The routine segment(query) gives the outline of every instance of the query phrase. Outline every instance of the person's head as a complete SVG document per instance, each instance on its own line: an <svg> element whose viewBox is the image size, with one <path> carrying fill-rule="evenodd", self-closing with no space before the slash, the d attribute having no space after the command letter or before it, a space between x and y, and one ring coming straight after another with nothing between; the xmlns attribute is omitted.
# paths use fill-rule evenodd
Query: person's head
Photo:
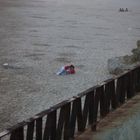
<svg viewBox="0 0 140 140"><path fill-rule="evenodd" d="M70 65L70 68L73 69L75 68L74 65Z"/></svg>

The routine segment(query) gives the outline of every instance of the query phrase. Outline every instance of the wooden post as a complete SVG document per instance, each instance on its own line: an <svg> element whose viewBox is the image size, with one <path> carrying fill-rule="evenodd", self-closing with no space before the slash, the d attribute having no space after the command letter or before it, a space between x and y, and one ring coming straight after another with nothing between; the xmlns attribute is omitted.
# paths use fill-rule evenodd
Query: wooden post
<svg viewBox="0 0 140 140"><path fill-rule="evenodd" d="M110 88L111 96L111 105L112 109L116 109L117 107L117 100L116 93L115 84L115 80L113 79L110 83L111 85L110 86L111 90Z"/></svg>
<svg viewBox="0 0 140 140"><path fill-rule="evenodd" d="M39 117L36 121L36 140L42 140L42 116L40 119Z"/></svg>
<svg viewBox="0 0 140 140"><path fill-rule="evenodd" d="M45 127L43 138L43 140L56 140L56 110L52 111L52 112L48 114Z"/></svg>
<svg viewBox="0 0 140 140"><path fill-rule="evenodd" d="M100 116L101 118L105 116L106 114L106 100L104 90L104 86L102 86L96 89L96 93L99 94L100 98Z"/></svg>
<svg viewBox="0 0 140 140"><path fill-rule="evenodd" d="M69 128L70 124L70 115L71 111L70 113L71 107L71 103L69 103L65 105L65 110L64 111L65 113L64 118L65 122L64 127L64 140L69 140L70 136L70 126Z"/></svg>
<svg viewBox="0 0 140 140"><path fill-rule="evenodd" d="M136 70L136 92L140 92L140 67L137 67Z"/></svg>
<svg viewBox="0 0 140 140"><path fill-rule="evenodd" d="M73 138L74 136L76 124L76 118L77 120L78 126L78 130L81 131L85 130L83 128L83 118L82 113L81 102L81 98L78 98L73 101L72 110L70 121L70 137Z"/></svg>
<svg viewBox="0 0 140 140"><path fill-rule="evenodd" d="M76 100L77 112L77 121L78 127L78 131L83 132L84 131L83 124L83 118L82 107L81 98L77 98Z"/></svg>
<svg viewBox="0 0 140 140"><path fill-rule="evenodd" d="M100 92L98 95L98 88L97 88L95 93L94 102L94 108L95 106L94 112L93 123L91 127L91 128L94 132L96 130L97 120L98 113L98 109L100 98Z"/></svg>
<svg viewBox="0 0 140 140"><path fill-rule="evenodd" d="M11 133L10 140L24 140L24 130L23 126L21 126L15 130Z"/></svg>
<svg viewBox="0 0 140 140"><path fill-rule="evenodd" d="M89 104L89 123L90 125L93 124L94 118L94 109L95 111L94 102L94 90L89 93L90 98L89 96L90 99Z"/></svg>
<svg viewBox="0 0 140 140"><path fill-rule="evenodd" d="M117 81L116 93L118 102L121 104L123 104L125 101L125 91L126 93L125 85L125 81L124 76L122 76L118 78Z"/></svg>
<svg viewBox="0 0 140 140"><path fill-rule="evenodd" d="M27 127L27 133L26 140L33 140L34 130L34 121L33 121L29 123Z"/></svg>
<svg viewBox="0 0 140 140"><path fill-rule="evenodd" d="M89 109L90 98L90 94L86 94L84 105L83 112L83 125L84 129L85 129L87 122L88 115Z"/></svg>
<svg viewBox="0 0 140 140"><path fill-rule="evenodd" d="M70 114L70 110L71 104L69 103L61 107L59 118L58 123L56 134L56 140L61 140L62 138L62 132L64 128L64 135L63 133L64 139L64 140L68 140L69 136L69 130L70 132L69 128L69 124Z"/></svg>

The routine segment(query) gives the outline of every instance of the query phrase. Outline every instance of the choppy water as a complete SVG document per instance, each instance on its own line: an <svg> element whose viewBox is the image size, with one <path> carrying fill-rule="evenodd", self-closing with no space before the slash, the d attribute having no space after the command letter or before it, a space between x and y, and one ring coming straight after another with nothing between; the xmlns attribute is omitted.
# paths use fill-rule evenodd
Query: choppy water
<svg viewBox="0 0 140 140"><path fill-rule="evenodd" d="M140 0L68 0L1 0L0 3L0 130L1 130L26 118L28 118L56 103L73 96L107 78L110 77L107 70L107 60L112 57L126 54L130 54L132 48L136 48L136 40L140 39ZM60 67L66 64L71 64L75 64L77 73L71 76L58 76L55 74ZM122 13L118 12L120 7L124 8L128 8L129 12ZM5 69L2 65L4 63L9 63L9 68Z"/></svg>

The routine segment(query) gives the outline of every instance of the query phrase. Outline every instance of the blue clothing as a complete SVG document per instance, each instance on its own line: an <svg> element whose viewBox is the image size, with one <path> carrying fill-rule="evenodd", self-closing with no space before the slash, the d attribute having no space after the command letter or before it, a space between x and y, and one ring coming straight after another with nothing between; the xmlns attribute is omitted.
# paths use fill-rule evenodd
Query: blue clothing
<svg viewBox="0 0 140 140"><path fill-rule="evenodd" d="M57 73L57 75L67 75L68 73L63 66Z"/></svg>

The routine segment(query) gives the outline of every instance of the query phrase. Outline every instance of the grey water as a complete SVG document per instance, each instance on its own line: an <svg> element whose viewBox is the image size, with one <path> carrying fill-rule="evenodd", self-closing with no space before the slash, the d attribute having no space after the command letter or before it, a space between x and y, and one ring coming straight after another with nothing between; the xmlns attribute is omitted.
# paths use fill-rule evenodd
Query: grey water
<svg viewBox="0 0 140 140"><path fill-rule="evenodd" d="M59 0L0 0L0 131L16 123L28 118L53 105L71 97L89 88L112 76L108 73L107 66L107 60L112 57L125 55L127 54L131 54L131 50L136 47L136 42L140 37L140 0ZM56 73L60 67L67 64L74 64L76 68L76 74L67 76L57 76ZM121 8L128 8L128 12L117 12ZM9 65L6 69L3 65L4 63L8 63Z"/></svg>

